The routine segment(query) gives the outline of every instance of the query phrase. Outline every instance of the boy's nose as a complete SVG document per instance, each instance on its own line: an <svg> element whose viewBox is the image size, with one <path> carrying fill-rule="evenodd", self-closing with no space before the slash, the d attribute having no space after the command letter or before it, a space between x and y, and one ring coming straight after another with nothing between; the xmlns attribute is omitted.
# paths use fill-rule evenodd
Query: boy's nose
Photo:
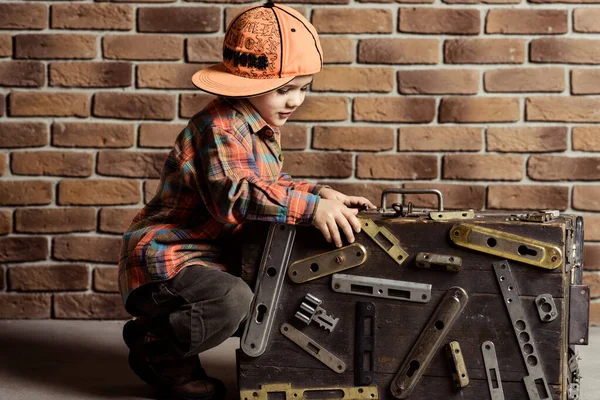
<svg viewBox="0 0 600 400"><path fill-rule="evenodd" d="M296 108L302 104L303 100L303 93L293 93L288 99L286 105L289 108Z"/></svg>

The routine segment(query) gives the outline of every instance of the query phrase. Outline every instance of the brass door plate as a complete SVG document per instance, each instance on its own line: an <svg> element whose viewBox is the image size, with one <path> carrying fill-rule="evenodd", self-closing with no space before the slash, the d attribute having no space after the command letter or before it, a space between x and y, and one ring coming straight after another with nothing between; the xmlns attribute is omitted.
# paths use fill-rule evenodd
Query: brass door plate
<svg viewBox="0 0 600 400"><path fill-rule="evenodd" d="M475 212L472 210L467 210L465 211L432 211L428 214L432 220L440 221L444 221L456 219L473 219L475 216Z"/></svg>
<svg viewBox="0 0 600 400"><path fill-rule="evenodd" d="M486 253L532 265L546 269L553 269L557 268L562 264L563 258L562 252L558 247L548 243L509 233L472 224L459 223L453 226L450 231L450 239L457 245Z"/></svg>
<svg viewBox="0 0 600 400"><path fill-rule="evenodd" d="M326 387L295 388L289 383L280 383L276 384L269 384L261 385L259 390L240 390L240 400L267 400L272 397L268 394L283 394L286 400L303 400L307 399L322 400L336 399L353 400L377 400L379 399L377 386L339 387L340 386Z"/></svg>
<svg viewBox="0 0 600 400"><path fill-rule="evenodd" d="M445 255L421 252L416 255L415 262L417 267L440 271L459 272L462 268L462 260L460 257L449 255Z"/></svg>
<svg viewBox="0 0 600 400"><path fill-rule="evenodd" d="M452 371L453 382L457 388L461 388L466 387L469 383L469 379L461 348L458 341L453 341L448 343L446 347L446 352Z"/></svg>
<svg viewBox="0 0 600 400"><path fill-rule="evenodd" d="M341 271L361 265L367 260L367 253L365 247L360 244L357 243L304 259L296 261L289 266L288 275L291 280L296 283L301 283L309 281Z"/></svg>
<svg viewBox="0 0 600 400"><path fill-rule="evenodd" d="M381 248L400 266L406 259L409 255L402 248L398 239L385 227L376 225L371 219L363 217L358 217L363 231L374 240L377 245Z"/></svg>

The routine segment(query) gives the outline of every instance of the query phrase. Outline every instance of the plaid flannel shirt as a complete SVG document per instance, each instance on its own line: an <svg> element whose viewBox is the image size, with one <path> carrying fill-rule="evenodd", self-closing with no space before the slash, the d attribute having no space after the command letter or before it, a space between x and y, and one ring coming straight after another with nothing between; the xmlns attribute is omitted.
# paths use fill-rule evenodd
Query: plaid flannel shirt
<svg viewBox="0 0 600 400"><path fill-rule="evenodd" d="M238 230L244 222L254 220L295 224L308 224L312 222L319 200L318 194L323 186L293 181L289 175L281 173L283 157L281 151L279 130L268 125L248 101L217 98L192 118L180 134L163 167L157 193L135 218L124 235L119 262L119 288L125 304L130 291L147 283L168 280L188 265L203 265L227 270L227 266L220 262L224 241Z"/></svg>

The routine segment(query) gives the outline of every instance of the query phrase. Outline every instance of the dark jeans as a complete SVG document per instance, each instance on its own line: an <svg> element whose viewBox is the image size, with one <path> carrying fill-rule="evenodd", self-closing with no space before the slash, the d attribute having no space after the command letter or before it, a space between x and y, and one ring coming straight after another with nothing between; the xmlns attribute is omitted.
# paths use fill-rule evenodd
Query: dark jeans
<svg viewBox="0 0 600 400"><path fill-rule="evenodd" d="M185 357L191 356L217 346L235 333L248 314L253 296L251 289L242 279L217 269L201 266L190 266L182 270L174 277L167 281L147 284L133 291L127 301L127 310L135 316L151 317L156 330L165 334L180 356Z"/></svg>

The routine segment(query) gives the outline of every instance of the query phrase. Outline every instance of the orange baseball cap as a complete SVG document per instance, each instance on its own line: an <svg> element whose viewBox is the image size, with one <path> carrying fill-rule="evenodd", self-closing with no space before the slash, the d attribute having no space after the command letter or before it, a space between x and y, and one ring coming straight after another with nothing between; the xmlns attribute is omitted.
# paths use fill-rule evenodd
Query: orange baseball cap
<svg viewBox="0 0 600 400"><path fill-rule="evenodd" d="M248 97L260 95L276 89L288 83L297 76L314 74L322 70L322 50L316 29L304 16L292 8L271 2L248 9L237 15L228 26L223 43L223 62L203 69L195 73L192 78L193 84L200 89L209 93L227 97Z"/></svg>

